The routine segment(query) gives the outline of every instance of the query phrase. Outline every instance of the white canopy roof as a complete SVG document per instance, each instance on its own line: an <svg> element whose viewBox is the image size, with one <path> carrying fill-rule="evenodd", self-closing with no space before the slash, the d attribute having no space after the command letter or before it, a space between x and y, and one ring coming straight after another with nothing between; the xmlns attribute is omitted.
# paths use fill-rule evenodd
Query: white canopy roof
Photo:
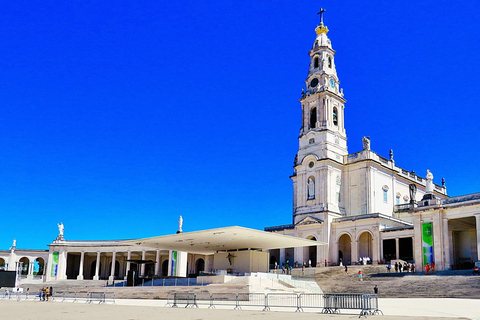
<svg viewBox="0 0 480 320"><path fill-rule="evenodd" d="M140 246L145 246L155 248L180 251L201 254L212 254L218 251L244 249L273 249L310 246L325 245L326 243L257 230L236 226L168 235L149 238L123 241L125 245Z"/></svg>

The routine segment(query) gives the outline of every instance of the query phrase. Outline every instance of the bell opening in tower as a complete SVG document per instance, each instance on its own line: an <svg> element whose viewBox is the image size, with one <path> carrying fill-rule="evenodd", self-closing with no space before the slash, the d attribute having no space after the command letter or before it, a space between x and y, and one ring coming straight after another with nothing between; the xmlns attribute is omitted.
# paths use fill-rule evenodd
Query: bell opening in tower
<svg viewBox="0 0 480 320"><path fill-rule="evenodd" d="M317 114L315 106L311 111L310 116L310 129L314 129L316 126L317 118Z"/></svg>

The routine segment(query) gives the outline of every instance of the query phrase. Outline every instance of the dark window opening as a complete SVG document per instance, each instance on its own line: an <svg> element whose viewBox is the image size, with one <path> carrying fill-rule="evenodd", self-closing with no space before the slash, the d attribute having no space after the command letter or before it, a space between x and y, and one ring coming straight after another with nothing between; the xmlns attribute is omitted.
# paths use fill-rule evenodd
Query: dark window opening
<svg viewBox="0 0 480 320"><path fill-rule="evenodd" d="M319 60L317 56L314 60L314 68L318 68L319 66Z"/></svg>
<svg viewBox="0 0 480 320"><path fill-rule="evenodd" d="M333 121L334 125L336 125L337 127L338 123L338 112L336 107L334 107L333 112Z"/></svg>
<svg viewBox="0 0 480 320"><path fill-rule="evenodd" d="M328 59L328 67L331 68L332 68L332 60L330 56Z"/></svg>
<svg viewBox="0 0 480 320"><path fill-rule="evenodd" d="M317 117L316 107L315 109L314 107L311 111L310 116L310 128L312 129L316 127Z"/></svg>

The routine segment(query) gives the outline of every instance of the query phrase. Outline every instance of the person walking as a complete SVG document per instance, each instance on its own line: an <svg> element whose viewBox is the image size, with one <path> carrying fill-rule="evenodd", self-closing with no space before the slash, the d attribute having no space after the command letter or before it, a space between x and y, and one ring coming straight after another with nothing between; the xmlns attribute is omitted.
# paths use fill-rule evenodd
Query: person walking
<svg viewBox="0 0 480 320"><path fill-rule="evenodd" d="M359 271L358 274L359 281L363 281L363 275L362 271Z"/></svg>
<svg viewBox="0 0 480 320"><path fill-rule="evenodd" d="M398 272L398 264L399 263L395 262L395 272Z"/></svg>
<svg viewBox="0 0 480 320"><path fill-rule="evenodd" d="M377 294L378 294L378 287L376 284L374 287L374 293Z"/></svg>
<svg viewBox="0 0 480 320"><path fill-rule="evenodd" d="M348 274L348 269L347 265L344 266L345 274Z"/></svg>

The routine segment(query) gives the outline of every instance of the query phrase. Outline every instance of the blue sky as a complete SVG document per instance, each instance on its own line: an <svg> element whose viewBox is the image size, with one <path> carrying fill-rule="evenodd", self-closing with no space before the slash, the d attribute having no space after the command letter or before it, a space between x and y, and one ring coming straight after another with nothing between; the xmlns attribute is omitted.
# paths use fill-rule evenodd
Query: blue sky
<svg viewBox="0 0 480 320"><path fill-rule="evenodd" d="M0 118L0 210L2 217L0 249L8 249L15 237L19 248L45 248L58 235L57 223L64 222L66 240L125 239L169 234L176 232L178 216L183 214L185 231L234 225L256 228L291 223L292 187L290 178L300 124L300 105L298 101L308 70L308 52L314 40L320 5L326 8L325 20L336 55L336 68L347 100L345 120L350 154L361 150L361 136L370 135L372 150L384 156L393 148L397 165L424 176L427 168L433 172L437 185L444 176L450 196L480 192L479 142L480 26L476 15L480 8L478 1L404 1L396 3L381 1L329 1L275 1L217 1L210 3L199 1L18 1L0 4L0 99L2 114Z"/></svg>

